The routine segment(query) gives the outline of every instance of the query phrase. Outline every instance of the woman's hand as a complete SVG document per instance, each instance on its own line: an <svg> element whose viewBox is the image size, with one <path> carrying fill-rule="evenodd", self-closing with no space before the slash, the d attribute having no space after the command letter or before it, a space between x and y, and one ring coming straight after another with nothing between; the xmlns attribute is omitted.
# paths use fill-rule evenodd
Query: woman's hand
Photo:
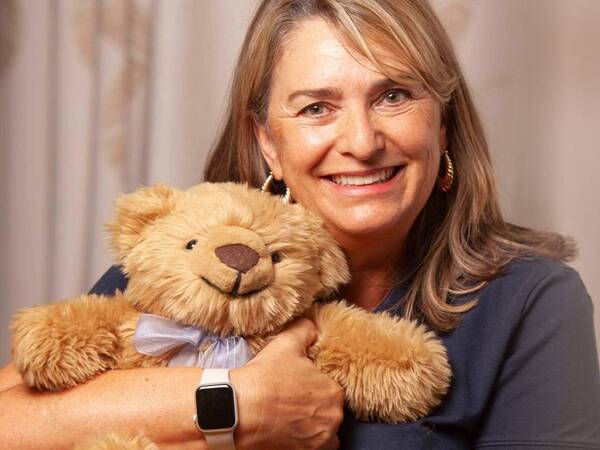
<svg viewBox="0 0 600 450"><path fill-rule="evenodd" d="M278 335L244 367L230 371L230 376L238 394L239 425L236 434L236 446L239 450L262 449L337 449L339 442L336 434L343 417L343 392L339 385L327 376L321 373L307 357L307 350L318 338L316 327L308 319L299 319Z"/></svg>

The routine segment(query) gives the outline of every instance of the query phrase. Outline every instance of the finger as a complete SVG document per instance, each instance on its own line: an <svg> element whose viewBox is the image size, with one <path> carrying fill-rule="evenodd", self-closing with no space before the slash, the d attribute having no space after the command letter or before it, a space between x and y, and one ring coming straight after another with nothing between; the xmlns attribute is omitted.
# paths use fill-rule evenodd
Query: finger
<svg viewBox="0 0 600 450"><path fill-rule="evenodd" d="M286 350L305 356L307 355L307 350L315 343L318 338L318 331L314 324L309 320L304 318L300 318L291 323L281 332L274 339L273 343L277 345L284 345L288 347Z"/></svg>

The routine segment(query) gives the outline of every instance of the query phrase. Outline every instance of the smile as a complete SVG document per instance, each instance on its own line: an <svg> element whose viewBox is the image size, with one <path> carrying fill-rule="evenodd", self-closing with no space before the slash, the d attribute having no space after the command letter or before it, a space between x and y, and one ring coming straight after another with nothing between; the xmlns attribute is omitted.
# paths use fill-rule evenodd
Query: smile
<svg viewBox="0 0 600 450"><path fill-rule="evenodd" d="M238 272L235 284L233 288L230 292L225 291L210 281L206 278L202 276L199 277L209 286L223 294L235 298L243 298L248 297L257 293L265 289L268 285L263 286L259 288L243 293L239 293L238 291L241 279L241 274L242 273Z"/></svg>
<svg viewBox="0 0 600 450"><path fill-rule="evenodd" d="M337 185L346 186L360 186L383 183L391 179L398 171L398 167L390 167L373 172L366 175L358 176L360 175L333 175L328 178Z"/></svg>

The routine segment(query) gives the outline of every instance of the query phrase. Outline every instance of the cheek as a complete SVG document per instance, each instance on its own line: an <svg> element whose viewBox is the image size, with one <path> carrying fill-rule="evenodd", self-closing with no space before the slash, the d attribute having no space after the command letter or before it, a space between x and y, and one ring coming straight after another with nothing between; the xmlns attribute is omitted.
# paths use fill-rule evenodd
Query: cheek
<svg viewBox="0 0 600 450"><path fill-rule="evenodd" d="M407 152L411 152L417 158L421 157L426 158L425 150L438 150L441 144L440 140L441 120L439 108L432 100L425 99L420 101L409 111L404 115L398 117L396 122L397 130L395 136L403 142Z"/></svg>
<svg viewBox="0 0 600 450"><path fill-rule="evenodd" d="M424 119L415 118L414 120L397 121L394 123L390 123L386 131L386 135L392 140L396 147L400 148L408 157L414 160L427 160L438 151L440 147L439 136L439 129L434 126Z"/></svg>
<svg viewBox="0 0 600 450"><path fill-rule="evenodd" d="M321 150L326 149L334 143L337 138L338 133L334 125L320 126L298 125L296 133L297 141L303 145L313 150Z"/></svg>
<svg viewBox="0 0 600 450"><path fill-rule="evenodd" d="M404 121L397 125L392 135L389 135L394 142L396 147L408 158L410 172L409 181L412 185L412 191L421 193L417 195L428 195L435 182L438 174L439 164L439 160L442 150L441 146L439 125L427 114L409 121Z"/></svg>
<svg viewBox="0 0 600 450"><path fill-rule="evenodd" d="M438 174L439 158L438 159L439 152L436 148L430 147L427 152L427 158L424 162L424 174L425 184L429 193L434 184Z"/></svg>
<svg viewBox="0 0 600 450"><path fill-rule="evenodd" d="M288 126L282 125L273 128L273 137L284 174L284 178L295 177L300 173L310 173L327 155L328 151L335 142L335 133L332 127L314 127L298 124Z"/></svg>
<svg viewBox="0 0 600 450"><path fill-rule="evenodd" d="M414 155L411 155L418 164L420 175L419 177L423 185L423 190L429 192L434 184L438 173L440 149L438 139L432 134L423 137L419 146L415 145L413 148Z"/></svg>

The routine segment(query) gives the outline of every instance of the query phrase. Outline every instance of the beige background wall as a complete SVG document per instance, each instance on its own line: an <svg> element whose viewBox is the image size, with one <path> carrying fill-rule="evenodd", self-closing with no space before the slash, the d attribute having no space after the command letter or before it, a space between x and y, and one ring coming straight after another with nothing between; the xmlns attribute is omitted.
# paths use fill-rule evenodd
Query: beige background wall
<svg viewBox="0 0 600 450"><path fill-rule="evenodd" d="M219 125L226 90L237 51L256 0L220 0L11 0L0 3L0 259L0 365L8 360L8 320L17 308L85 292L112 262L104 246L102 225L110 216L110 205L117 193L160 180L183 188L200 181L205 157ZM436 0L432 2L447 25L484 121L497 171L506 214L515 223L567 233L579 241L582 253L575 263L596 302L596 323L600 325L600 283L599 276L600 231L600 155L596 137L600 122L600 57L595 43L600 42L600 2L593 0Z"/></svg>

